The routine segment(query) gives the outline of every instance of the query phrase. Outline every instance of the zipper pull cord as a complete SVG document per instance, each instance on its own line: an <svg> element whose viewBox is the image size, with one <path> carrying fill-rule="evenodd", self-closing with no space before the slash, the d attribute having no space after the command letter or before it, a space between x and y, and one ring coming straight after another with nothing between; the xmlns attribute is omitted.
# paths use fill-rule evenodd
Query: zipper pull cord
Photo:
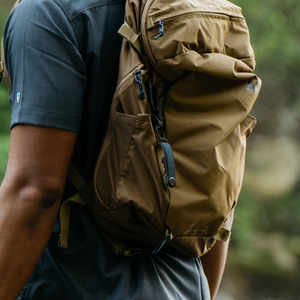
<svg viewBox="0 0 300 300"><path fill-rule="evenodd" d="M165 166L165 170L166 172L163 178L164 184L166 188L173 188L177 185L176 184L175 165L173 153L173 151L170 144L166 142L160 142L157 146L157 147L161 147L163 149Z"/></svg>
<svg viewBox="0 0 300 300"><path fill-rule="evenodd" d="M138 95L141 100L144 100L145 98L145 90L143 88L141 74L141 70L136 70L134 73L134 78L137 83L138 83L139 91L140 89L139 95Z"/></svg>
<svg viewBox="0 0 300 300"><path fill-rule="evenodd" d="M174 236L173 235L169 229L167 229L166 232L166 236L159 244L152 252L153 255L154 253L154 255L158 253L166 243L172 240Z"/></svg>
<svg viewBox="0 0 300 300"><path fill-rule="evenodd" d="M159 34L155 37L153 38L156 40L160 37L164 35L164 19L163 21L162 19L158 21L159 27Z"/></svg>

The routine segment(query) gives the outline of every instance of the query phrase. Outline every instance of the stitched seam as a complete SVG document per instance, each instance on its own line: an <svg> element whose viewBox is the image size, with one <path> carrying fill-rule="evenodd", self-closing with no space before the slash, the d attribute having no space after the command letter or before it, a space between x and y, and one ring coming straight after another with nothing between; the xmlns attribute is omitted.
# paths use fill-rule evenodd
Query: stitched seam
<svg viewBox="0 0 300 300"><path fill-rule="evenodd" d="M108 2L95 4L88 6L79 12L75 15L74 16L68 15L67 14L65 11L65 7L64 7L55 0L53 0L56 4L56 5L60 7L60 8L66 16L70 22L72 22L79 16L86 11L90 9L96 8L104 6L117 5L125 3L123 2L125 1L120 1L113 3Z"/></svg>

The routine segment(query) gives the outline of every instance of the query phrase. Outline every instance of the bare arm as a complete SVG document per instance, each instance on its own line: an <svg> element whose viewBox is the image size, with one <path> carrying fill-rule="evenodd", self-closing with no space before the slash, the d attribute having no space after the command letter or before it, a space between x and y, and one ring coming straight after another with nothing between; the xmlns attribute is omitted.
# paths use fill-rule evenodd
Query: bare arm
<svg viewBox="0 0 300 300"><path fill-rule="evenodd" d="M223 275L225 268L226 261L229 243L229 241L225 242L221 242L217 241L213 248L205 255L201 257L202 264L210 287L211 299L214 300L217 294ZM233 217L233 212L228 219L226 224L226 228L230 230L232 225Z"/></svg>
<svg viewBox="0 0 300 300"><path fill-rule="evenodd" d="M14 300L18 295L34 270L45 249L49 239L57 216L71 158L76 140L77 134L72 132L51 128L27 125L17 125L12 130L8 164L5 178L0 188L0 299Z"/></svg>

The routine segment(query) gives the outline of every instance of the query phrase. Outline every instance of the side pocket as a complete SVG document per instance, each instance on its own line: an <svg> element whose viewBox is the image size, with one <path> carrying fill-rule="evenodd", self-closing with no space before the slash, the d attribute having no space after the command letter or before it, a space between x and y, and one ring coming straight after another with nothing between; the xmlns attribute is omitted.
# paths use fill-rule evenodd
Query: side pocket
<svg viewBox="0 0 300 300"><path fill-rule="evenodd" d="M104 153L99 161L96 186L99 200L95 201L93 210L98 211L107 211L120 209L123 206L130 207L134 216L143 224L150 228L164 232L165 229L163 224L169 203L169 197L168 190L164 188L156 158L156 137L152 125L150 115L146 114L131 115L115 112L112 117L111 129L111 135Z"/></svg>
<svg viewBox="0 0 300 300"><path fill-rule="evenodd" d="M136 121L137 121L138 117L137 115L132 115L115 112L113 116L112 125L113 131L112 135L113 135L111 142L110 151L112 151L113 156L116 163L117 177L120 174L126 159L129 149L132 136Z"/></svg>
<svg viewBox="0 0 300 300"><path fill-rule="evenodd" d="M126 205L130 205L134 208L138 218L144 223L151 228L155 223L156 229L164 228L163 222L169 205L169 199L168 190L164 188L156 157L156 136L154 132L149 114L140 114L136 118L127 155L119 176L116 188L116 198L118 202Z"/></svg>
<svg viewBox="0 0 300 300"><path fill-rule="evenodd" d="M98 199L95 199L92 209L98 211L119 209L121 205L117 200L115 194L117 182L126 159L132 137L132 134L138 115L131 115L118 112L114 112L111 119L109 135L105 140L105 145L101 151L97 164L95 177L96 181L95 185Z"/></svg>

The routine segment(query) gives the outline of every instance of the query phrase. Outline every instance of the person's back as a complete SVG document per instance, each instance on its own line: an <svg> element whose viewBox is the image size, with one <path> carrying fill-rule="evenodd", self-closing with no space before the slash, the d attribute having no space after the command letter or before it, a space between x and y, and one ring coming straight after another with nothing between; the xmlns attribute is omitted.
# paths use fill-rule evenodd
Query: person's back
<svg viewBox="0 0 300 300"><path fill-rule="evenodd" d="M13 299L19 285L24 283L42 254L40 261L18 299L60 299L64 300L113 299L155 299L206 300L210 299L207 283L200 260L189 257L167 248L155 255L145 246L143 254L127 257L113 255L96 227L87 209L76 204L72 206L70 225L69 248L64 250L58 247L60 225L57 216L69 162L73 153L72 162L86 180L91 179L106 128L110 104L117 80L119 53L122 39L116 34L124 18L124 0L75 0L22 0L9 19L5 34L5 50L7 67L12 83L10 98L12 105L12 132L11 153L6 176L0 191L0 202L9 208L2 209L1 216L13 214L18 221L18 213L23 216L22 222L15 222L14 228L1 217L0 233L7 245L1 245L3 262L0 266L0 299ZM15 191L14 196L24 203L24 210L28 211L27 203L38 208L25 215L18 203L11 200L13 187ZM63 201L76 192L71 183L67 181ZM5 271L13 254L16 259L9 274ZM16 238L17 225L25 228L21 237ZM17 277L17 282L7 284ZM55 220L54 231L50 233ZM27 234L32 238L29 244ZM6 231L7 237L1 234Z"/></svg>

